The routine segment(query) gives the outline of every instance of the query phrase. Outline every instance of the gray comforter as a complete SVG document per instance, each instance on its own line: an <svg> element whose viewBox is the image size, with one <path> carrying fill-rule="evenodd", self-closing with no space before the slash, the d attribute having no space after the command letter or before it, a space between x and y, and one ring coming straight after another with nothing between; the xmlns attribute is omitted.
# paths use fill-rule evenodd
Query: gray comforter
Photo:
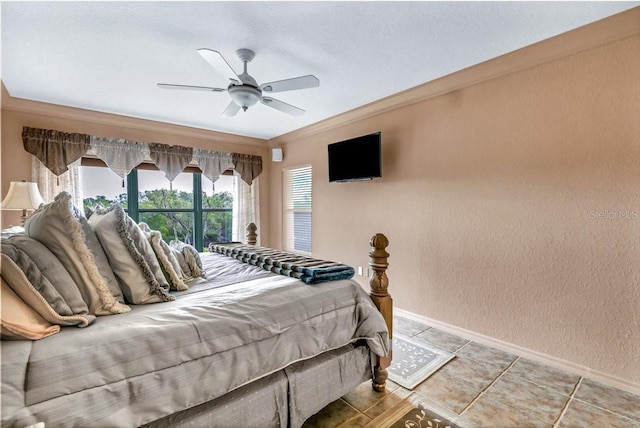
<svg viewBox="0 0 640 428"><path fill-rule="evenodd" d="M385 323L366 293L358 284L350 280L337 281L316 285L307 285L295 279L274 275L217 254L207 254L203 260L208 279L193 283L189 291L176 293L177 301L148 305L134 306L130 313L101 317L87 329L66 328L59 334L37 341L2 342L2 426L22 426L45 420L47 427L70 426L138 426L218 397L238 387L299 361L364 337L374 354L385 355L389 349Z"/></svg>

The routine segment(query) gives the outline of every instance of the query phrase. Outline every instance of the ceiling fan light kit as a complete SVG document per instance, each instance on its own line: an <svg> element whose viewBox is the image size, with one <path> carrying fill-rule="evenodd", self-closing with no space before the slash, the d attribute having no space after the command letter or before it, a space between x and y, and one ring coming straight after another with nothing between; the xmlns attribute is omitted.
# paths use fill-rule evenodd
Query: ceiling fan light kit
<svg viewBox="0 0 640 428"><path fill-rule="evenodd" d="M262 93L259 89L248 85L229 85L228 91L232 99L237 104L245 111L250 107L256 104L260 100Z"/></svg>
<svg viewBox="0 0 640 428"><path fill-rule="evenodd" d="M226 89L221 88L198 86L158 83L157 86L163 89L192 90L215 92L228 92L232 100L221 115L229 117L235 116L240 109L245 111L259 102L265 105L291 115L296 116L304 114L304 110L281 101L268 97L263 97L263 91L271 93L310 88L319 86L319 79L312 75L301 76L294 78L265 83L260 86L253 77L247 73L247 65L255 56L255 52L245 48L236 50L237 55L243 63L243 73L239 75L234 71L222 55L218 52L210 49L203 48L196 51L224 78L231 82Z"/></svg>

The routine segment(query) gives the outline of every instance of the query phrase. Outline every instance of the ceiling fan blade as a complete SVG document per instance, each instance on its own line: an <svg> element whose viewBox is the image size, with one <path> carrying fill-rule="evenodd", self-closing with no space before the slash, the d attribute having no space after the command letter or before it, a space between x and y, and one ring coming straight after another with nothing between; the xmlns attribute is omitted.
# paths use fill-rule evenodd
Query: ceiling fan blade
<svg viewBox="0 0 640 428"><path fill-rule="evenodd" d="M272 93L316 87L318 87L320 82L318 78L312 75L308 75L304 76L301 76L294 78L271 82L260 85L261 90Z"/></svg>
<svg viewBox="0 0 640 428"><path fill-rule="evenodd" d="M238 112L240 110L240 106L237 104L232 100L228 106L225 109L222 114L222 116L231 117L235 116Z"/></svg>
<svg viewBox="0 0 640 428"><path fill-rule="evenodd" d="M220 53L210 49L202 48L197 50L198 53L222 76L227 79L238 83L242 81Z"/></svg>
<svg viewBox="0 0 640 428"><path fill-rule="evenodd" d="M226 89L211 87L198 86L184 85L174 84L158 83L157 86L162 89L183 90L192 90L203 91L222 92L226 91Z"/></svg>
<svg viewBox="0 0 640 428"><path fill-rule="evenodd" d="M263 97L261 100L262 103L268 106L294 116L299 116L305 113L305 110L299 108L278 100L268 97Z"/></svg>

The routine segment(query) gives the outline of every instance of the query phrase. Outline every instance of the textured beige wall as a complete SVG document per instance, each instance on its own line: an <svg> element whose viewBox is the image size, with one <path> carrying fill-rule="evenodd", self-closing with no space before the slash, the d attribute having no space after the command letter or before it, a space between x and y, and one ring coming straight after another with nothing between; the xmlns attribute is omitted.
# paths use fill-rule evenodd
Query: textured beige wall
<svg viewBox="0 0 640 428"><path fill-rule="evenodd" d="M294 134L270 141L272 145L284 146L285 162L271 171L272 208L271 229L273 246L281 243L281 168L310 163L313 167L313 255L366 267L369 236L378 231L390 237L390 287L397 307L596 370L635 383L640 383L640 53L640 36L635 36L547 62L369 118L299 138ZM383 131L384 178L362 183L328 183L326 144L375 131Z"/></svg>
<svg viewBox="0 0 640 428"><path fill-rule="evenodd" d="M260 215L262 224L269 225L269 175L271 162L270 152L264 140L249 138L132 118L11 98L3 88L1 146L2 165L1 186L2 196L6 195L11 181L31 180L31 155L24 150L21 135L23 126L83 133L108 137L115 137L150 142L155 142L258 155L263 156L263 171L260 182L260 195L262 199ZM20 224L19 212L3 211L2 228L12 224ZM268 226L259 231L263 243L267 246L269 239Z"/></svg>

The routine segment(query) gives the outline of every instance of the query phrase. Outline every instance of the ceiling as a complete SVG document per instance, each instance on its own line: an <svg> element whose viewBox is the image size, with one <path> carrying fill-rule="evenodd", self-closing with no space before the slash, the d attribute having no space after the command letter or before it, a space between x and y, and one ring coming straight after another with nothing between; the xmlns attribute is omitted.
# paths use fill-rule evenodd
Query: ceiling
<svg viewBox="0 0 640 428"><path fill-rule="evenodd" d="M639 2L37 2L2 2L2 79L9 93L15 97L267 139L275 137L517 49L637 6ZM320 79L320 87L276 94L272 97L307 110L305 114L296 118L259 104L232 118L220 116L230 100L228 93L162 90L156 87L157 82L224 87L228 85L197 52L197 48L209 48L221 52L238 74L243 68L234 51L247 47L257 52L247 71L260 83L312 74Z"/></svg>

